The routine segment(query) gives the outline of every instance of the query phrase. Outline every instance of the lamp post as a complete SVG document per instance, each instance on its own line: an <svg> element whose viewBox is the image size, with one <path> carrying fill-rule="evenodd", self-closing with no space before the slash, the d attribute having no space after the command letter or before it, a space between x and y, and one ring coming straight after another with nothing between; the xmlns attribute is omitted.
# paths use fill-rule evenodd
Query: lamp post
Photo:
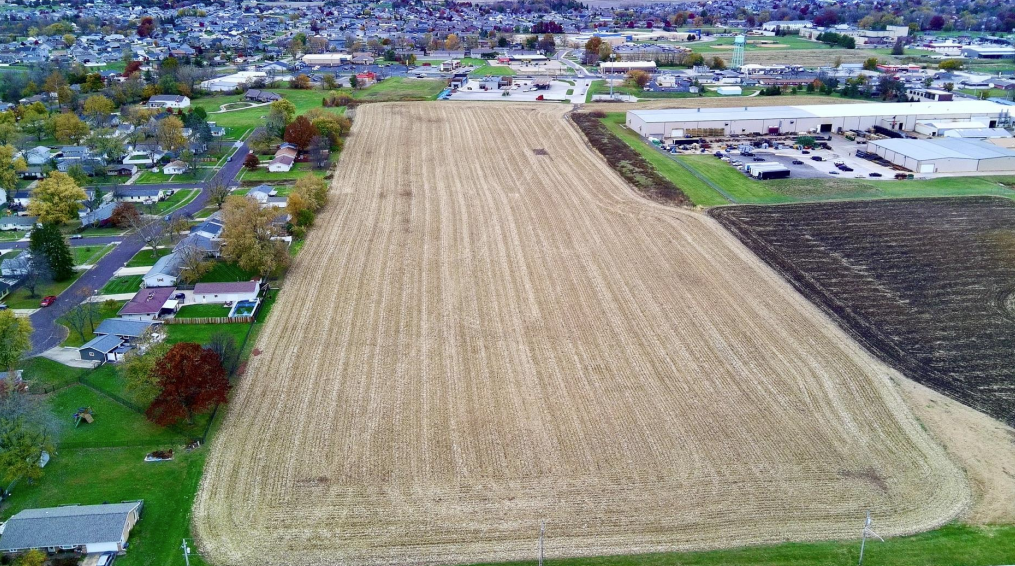
<svg viewBox="0 0 1015 566"><path fill-rule="evenodd" d="M610 57L611 62L610 69L610 99L613 100L614 98L614 80L613 75L615 71L615 66L616 54L611 52Z"/></svg>

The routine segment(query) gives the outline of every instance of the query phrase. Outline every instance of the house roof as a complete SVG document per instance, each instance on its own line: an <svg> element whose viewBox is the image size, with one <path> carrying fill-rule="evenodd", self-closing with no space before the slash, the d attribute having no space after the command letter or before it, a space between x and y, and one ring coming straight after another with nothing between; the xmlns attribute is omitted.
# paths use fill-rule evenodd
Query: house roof
<svg viewBox="0 0 1015 566"><path fill-rule="evenodd" d="M172 295L176 291L176 287L157 287L142 289L127 303L121 309L118 314L158 314L166 302Z"/></svg>
<svg viewBox="0 0 1015 566"><path fill-rule="evenodd" d="M237 282L203 283L199 283L195 285L194 293L199 294L243 293L256 292L258 285L258 281L252 280L253 281Z"/></svg>
<svg viewBox="0 0 1015 566"><path fill-rule="evenodd" d="M23 510L12 517L6 522L3 534L0 538L0 551L57 546L76 546L85 544L120 541L130 513L141 506L141 501L125 503L75 506Z"/></svg>
<svg viewBox="0 0 1015 566"><path fill-rule="evenodd" d="M126 337L138 337L144 334L154 323L150 321L136 321L111 318L102 321L94 331L95 335L110 335Z"/></svg>
<svg viewBox="0 0 1015 566"><path fill-rule="evenodd" d="M79 348L80 350L91 349L104 353L112 352L122 344L122 339L118 336L110 334L96 337L86 343Z"/></svg>

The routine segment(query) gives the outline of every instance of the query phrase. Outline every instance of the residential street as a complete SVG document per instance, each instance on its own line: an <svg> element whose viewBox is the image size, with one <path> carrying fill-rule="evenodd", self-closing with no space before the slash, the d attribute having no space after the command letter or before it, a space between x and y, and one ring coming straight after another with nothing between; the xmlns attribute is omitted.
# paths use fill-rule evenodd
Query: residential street
<svg viewBox="0 0 1015 566"><path fill-rule="evenodd" d="M125 265L145 244L133 234L121 236L86 238L69 241L72 246L103 244L121 242L118 246L104 257L91 269L80 276L58 299L51 307L39 309L29 317L34 329L32 337L32 349L29 355L34 356L59 345L66 337L67 329L57 322L60 317L83 300L82 290L86 289L92 293L101 289L113 276L117 270ZM232 184L242 167L242 157L249 151L246 144L241 144L236 154L238 157L228 162L207 184L217 179L228 185ZM183 207L172 213L174 216L195 214L205 207L208 197L207 191L202 190L195 199ZM27 242L9 242L0 245L0 250L27 247ZM204 188L207 183L186 184L185 188ZM148 185L154 187L159 185Z"/></svg>

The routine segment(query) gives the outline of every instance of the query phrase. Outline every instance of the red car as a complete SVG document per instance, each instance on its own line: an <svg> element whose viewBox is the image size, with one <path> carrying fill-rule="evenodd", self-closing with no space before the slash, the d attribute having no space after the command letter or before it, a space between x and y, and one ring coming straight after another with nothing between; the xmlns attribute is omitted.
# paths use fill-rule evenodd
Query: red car
<svg viewBox="0 0 1015 566"><path fill-rule="evenodd" d="M57 300L57 296L46 296L41 300L40 305L42 307L49 307Z"/></svg>

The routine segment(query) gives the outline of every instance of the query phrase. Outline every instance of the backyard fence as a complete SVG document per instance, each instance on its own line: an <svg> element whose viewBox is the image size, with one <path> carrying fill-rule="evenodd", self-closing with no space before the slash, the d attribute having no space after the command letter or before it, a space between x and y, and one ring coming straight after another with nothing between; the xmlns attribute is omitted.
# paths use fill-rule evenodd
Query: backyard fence
<svg viewBox="0 0 1015 566"><path fill-rule="evenodd" d="M164 324L219 324L242 323L252 323L254 320L254 316L250 315L245 316L223 317L180 318L175 317L163 320Z"/></svg>

